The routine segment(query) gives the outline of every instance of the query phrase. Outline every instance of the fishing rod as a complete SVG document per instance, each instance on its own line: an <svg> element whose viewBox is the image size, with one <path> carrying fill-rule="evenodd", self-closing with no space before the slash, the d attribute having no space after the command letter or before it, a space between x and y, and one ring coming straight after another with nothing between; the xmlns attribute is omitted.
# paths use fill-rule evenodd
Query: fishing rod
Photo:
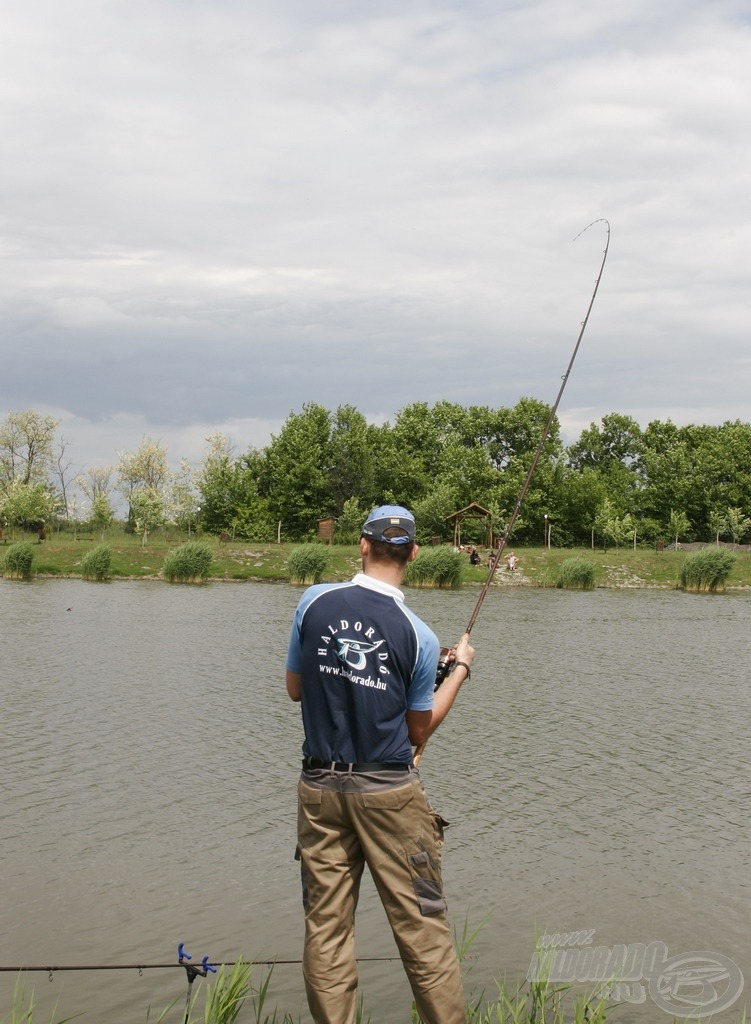
<svg viewBox="0 0 751 1024"><path fill-rule="evenodd" d="M467 635L471 633L495 575L499 563L520 512L521 507L540 459L544 445L547 440L582 340L599 287L608 253L610 238L610 222L605 218L598 218L590 223L575 236L574 242L595 224L604 223L606 230L606 242L598 274L587 310L578 336L554 403L551 409L535 452L516 502L499 543L498 550L490 559L489 570L465 631ZM437 689L451 670L452 663L449 657L449 649L442 649L436 681ZM418 765L424 751L427 741L417 747L414 757L414 765Z"/></svg>
<svg viewBox="0 0 751 1024"><path fill-rule="evenodd" d="M0 966L0 972L17 973L48 973L51 978L54 973L61 972L104 971L138 971L141 975L144 971L151 970L185 967L186 965L178 961L167 963L133 963L111 964L53 965L30 965ZM301 965L302 959L266 959L262 960L218 961L206 960L202 967L233 967L237 962L249 966L266 966ZM391 957L356 957L357 961L363 963L400 961L400 956Z"/></svg>

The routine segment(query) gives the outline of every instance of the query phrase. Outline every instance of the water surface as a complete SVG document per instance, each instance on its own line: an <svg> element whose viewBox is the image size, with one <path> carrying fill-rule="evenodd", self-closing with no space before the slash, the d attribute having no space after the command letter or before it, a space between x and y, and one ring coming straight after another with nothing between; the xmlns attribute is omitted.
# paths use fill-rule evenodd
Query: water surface
<svg viewBox="0 0 751 1024"><path fill-rule="evenodd" d="M302 735L298 708L285 698L283 670L289 624L300 590L284 585L242 583L184 587L139 581L103 584L55 580L22 583L0 580L2 730L0 827L1 909L0 961L5 965L173 961L179 940L197 957L295 960L300 956L302 931L297 867L294 861L295 791ZM711 949L732 958L751 979L748 828L751 596L691 596L669 591L599 591L584 593L518 589L491 591L472 635L479 652L472 675L450 717L428 745L421 770L433 801L452 823L447 835L443 869L455 923L487 921L474 946L469 989L493 988L493 978L526 973L537 933L595 929L597 945L662 940L672 953ZM57 997L61 1013L87 1010L84 1020L145 1020L146 1007L184 998L185 975L161 972L66 974L33 976L42 1011ZM363 989L375 1024L409 1021L407 988L398 962L363 963ZM407 591L409 604L435 627L443 643L457 639L475 603L476 589L454 593ZM373 887L363 887L357 944L362 957L392 957L395 949ZM281 1006L308 1019L297 965L279 965L272 986ZM670 1018L653 1007L618 1011L618 1021ZM0 1015L8 1007L12 976L0 975Z"/></svg>

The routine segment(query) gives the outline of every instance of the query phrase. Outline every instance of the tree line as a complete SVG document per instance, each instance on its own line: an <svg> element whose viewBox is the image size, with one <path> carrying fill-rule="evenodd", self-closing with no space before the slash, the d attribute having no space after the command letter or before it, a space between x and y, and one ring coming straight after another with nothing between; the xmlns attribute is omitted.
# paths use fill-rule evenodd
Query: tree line
<svg viewBox="0 0 751 1024"><path fill-rule="evenodd" d="M312 401L291 414L266 447L238 452L230 438L218 432L207 439L201 465L171 469L166 448L146 436L137 452L119 452L113 466L91 468L71 477L66 441L57 435L58 421L31 410L9 414L0 426L0 524L10 528L82 522L103 531L114 521L116 495L126 503L128 527L146 539L151 531L168 524L262 542L311 539L321 518L334 517L337 541L356 541L366 509L381 503L402 503L415 511L420 539L452 540L451 514L475 502L491 512L494 532L503 533L550 412L549 405L524 397L513 407L464 406L448 401L409 404L385 425L372 425L350 404L331 411ZM550 543L561 546L692 541L742 540L751 525L751 425L737 420L717 426L675 424L657 419L643 428L630 417L612 412L583 431L577 441L566 448L555 419L514 531L514 543ZM481 541L481 526L467 523L465 539Z"/></svg>

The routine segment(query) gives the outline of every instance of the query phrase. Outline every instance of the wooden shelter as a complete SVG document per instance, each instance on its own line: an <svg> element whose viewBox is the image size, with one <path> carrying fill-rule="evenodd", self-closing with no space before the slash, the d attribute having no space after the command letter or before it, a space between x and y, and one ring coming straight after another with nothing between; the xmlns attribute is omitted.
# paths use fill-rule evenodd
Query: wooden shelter
<svg viewBox="0 0 751 1024"><path fill-rule="evenodd" d="M485 522L485 546L491 548L493 538L492 529L492 513L477 503L473 501L470 505L449 515L446 519L453 520L454 528L454 537L453 541L454 547L461 547L461 527L465 520L480 520Z"/></svg>
<svg viewBox="0 0 751 1024"><path fill-rule="evenodd" d="M335 528L335 519L332 517L326 517L318 521L318 537L329 544L333 543L334 532Z"/></svg>

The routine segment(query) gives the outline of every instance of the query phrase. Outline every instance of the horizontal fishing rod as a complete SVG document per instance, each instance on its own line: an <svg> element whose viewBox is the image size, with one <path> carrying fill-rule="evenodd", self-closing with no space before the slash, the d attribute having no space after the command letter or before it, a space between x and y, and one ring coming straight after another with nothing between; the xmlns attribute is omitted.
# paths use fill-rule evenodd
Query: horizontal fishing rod
<svg viewBox="0 0 751 1024"><path fill-rule="evenodd" d="M540 459L544 445L548 438L563 394L577 355L599 287L608 253L610 238L610 224L606 218L599 218L588 225L574 238L574 242L591 227L595 224L604 223L606 227L606 242L598 274L587 310L571 356L554 403L551 409L540 439L520 492L496 552L490 560L488 574L466 628L466 633L471 633L495 575L499 563L520 512L521 507ZM436 684L437 688L451 669L451 663L448 659L448 651L442 651ZM422 743L415 751L414 764L418 765L424 751L426 743Z"/></svg>
<svg viewBox="0 0 751 1024"><path fill-rule="evenodd" d="M33 966L26 965L8 966L0 966L0 972L21 973L47 973L51 975L58 972L71 971L136 971L140 973L147 970L174 968L186 968L186 964L174 961L170 963L160 963L104 964ZM266 959L268 960L206 961L206 967L232 967L238 963L249 966L301 965L302 959ZM400 956L391 957L356 957L357 961L363 963L400 961Z"/></svg>

